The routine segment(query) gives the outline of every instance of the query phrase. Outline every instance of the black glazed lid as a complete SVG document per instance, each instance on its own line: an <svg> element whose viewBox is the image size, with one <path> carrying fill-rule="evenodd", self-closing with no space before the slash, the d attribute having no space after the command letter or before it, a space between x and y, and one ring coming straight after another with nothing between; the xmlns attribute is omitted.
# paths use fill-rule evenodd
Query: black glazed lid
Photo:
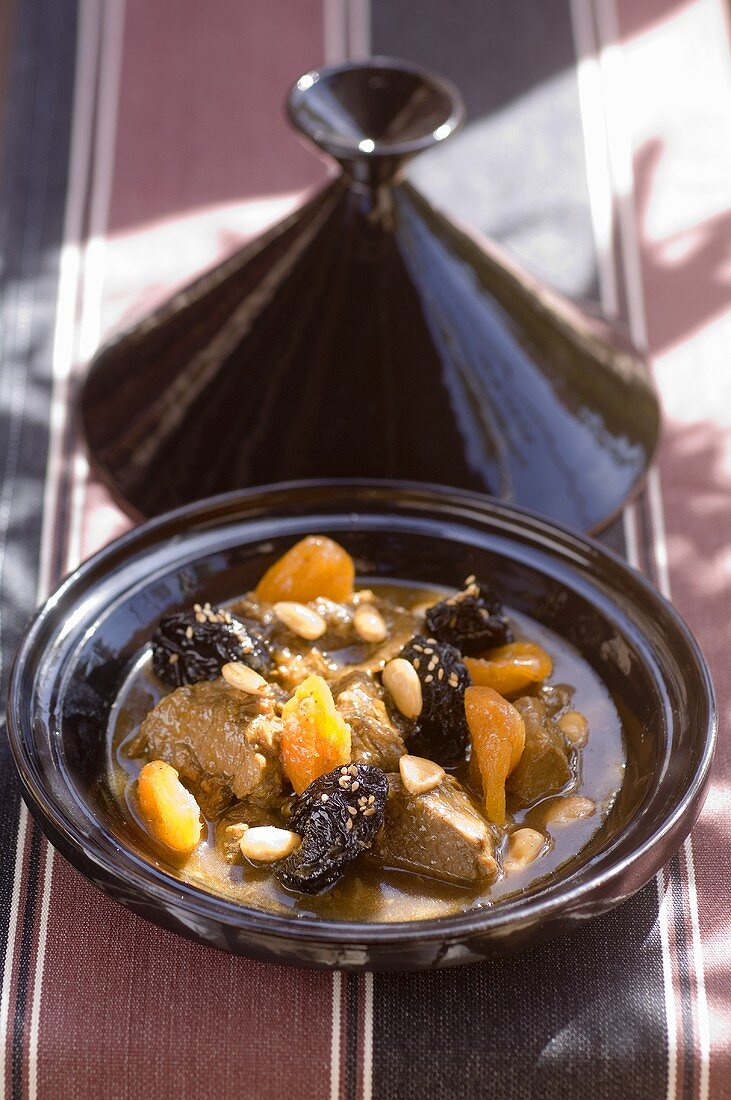
<svg viewBox="0 0 731 1100"><path fill-rule="evenodd" d="M520 503L587 531L606 525L642 480L656 448L660 410L641 355L614 327L533 279L495 245L437 211L405 178L401 170L412 155L449 139L463 122L464 110L458 91L441 77L398 59L377 58L311 70L298 80L289 96L288 115L301 134L340 164L340 174L289 216L103 347L90 366L81 397L82 420L93 463L123 508L146 517L210 494L294 477L376 477L447 483Z"/></svg>

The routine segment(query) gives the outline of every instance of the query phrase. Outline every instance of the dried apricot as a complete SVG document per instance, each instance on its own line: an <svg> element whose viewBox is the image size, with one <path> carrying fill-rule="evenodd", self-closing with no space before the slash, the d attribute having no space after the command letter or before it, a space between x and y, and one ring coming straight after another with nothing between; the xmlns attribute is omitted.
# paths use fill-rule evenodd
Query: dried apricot
<svg viewBox="0 0 731 1100"><path fill-rule="evenodd" d="M465 657L464 660L474 685L491 687L502 695L511 695L525 691L531 684L545 680L551 674L553 667L552 659L545 650L537 644L529 642L513 642L488 650L482 658Z"/></svg>
<svg viewBox="0 0 731 1100"><path fill-rule="evenodd" d="M504 824L506 803L505 786L506 779L519 762L525 743L525 730L523 720L517 709L490 686L470 686L465 691L465 711L470 735L482 782L486 813L489 820L497 824Z"/></svg>
<svg viewBox="0 0 731 1100"><path fill-rule="evenodd" d="M326 536L308 536L294 545L267 570L256 588L256 595L259 600L273 603L283 601L306 603L319 597L323 597L338 602L344 602L352 599L355 570L352 558L342 546Z"/></svg>
<svg viewBox="0 0 731 1100"><path fill-rule="evenodd" d="M281 743L281 753L283 768L296 793L300 794L318 777L350 762L351 756L351 734L349 726L336 709L330 688L325 680L317 675L311 675L299 685L291 699L285 704L282 712L283 728Z"/></svg>
<svg viewBox="0 0 731 1100"><path fill-rule="evenodd" d="M178 854L189 855L199 843L202 829L200 808L195 798L180 782L177 771L169 764L160 760L148 762L141 770L138 780L138 795L140 811L144 822L152 837L165 847Z"/></svg>

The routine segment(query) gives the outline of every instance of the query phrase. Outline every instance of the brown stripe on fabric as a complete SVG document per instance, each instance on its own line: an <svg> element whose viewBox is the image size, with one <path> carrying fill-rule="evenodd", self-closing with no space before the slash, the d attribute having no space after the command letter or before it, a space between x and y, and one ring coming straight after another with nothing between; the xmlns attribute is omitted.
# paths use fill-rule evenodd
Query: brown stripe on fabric
<svg viewBox="0 0 731 1100"><path fill-rule="evenodd" d="M242 4L235 0L156 0L156 4L130 0L127 9L114 189L108 227L112 233L192 208L303 189L324 178L323 164L295 138L283 115L283 101L295 78L324 60L322 0L286 0L265 4Z"/></svg>
<svg viewBox="0 0 731 1100"><path fill-rule="evenodd" d="M197 1094L265 1098L323 1096L329 1079L332 1017L332 976L261 965L199 947L135 918L96 893L61 859L56 860L51 901L41 1013L38 1074L40 1095L56 1095L66 1081L74 1080L76 1096ZM255 119L256 141L240 145L247 112L261 95L278 115L285 84L321 57L320 7L312 3L279 5L246 9L221 0L202 9L193 3L148 5L131 0L127 8L115 178L109 224L118 229L193 205L244 192L260 164L271 189L268 169L283 171L290 189L300 153L295 143L261 139L261 117ZM316 161L301 154L307 182L321 174ZM236 101L236 97L256 84L256 101ZM280 18L285 17L289 30L282 36ZM288 68L284 82L277 59ZM257 34L265 20L268 35ZM233 164L235 173L221 182Z"/></svg>
<svg viewBox="0 0 731 1100"><path fill-rule="evenodd" d="M346 976L346 1036L345 1059L345 1085L344 1096L345 1100L356 1100L357 1086L359 1075L359 1058L361 1053L361 1047L359 1041L360 1030L359 1026L360 1016L359 1006L362 999L360 995L360 984L363 979L359 974L350 971Z"/></svg>
<svg viewBox="0 0 731 1100"><path fill-rule="evenodd" d="M49 921L38 1072L39 1096L62 1096L64 1085L73 1080L75 1099L127 1096L205 1096L278 1100L291 1097L320 1099L327 1094L331 1030L331 974L302 971L241 959L204 947L167 932L127 912L100 893L57 856Z"/></svg>
<svg viewBox="0 0 731 1100"><path fill-rule="evenodd" d="M4 0L0 7L0 175L3 170L3 161L5 144L3 138L8 98L11 50L13 41L16 9L16 0Z"/></svg>

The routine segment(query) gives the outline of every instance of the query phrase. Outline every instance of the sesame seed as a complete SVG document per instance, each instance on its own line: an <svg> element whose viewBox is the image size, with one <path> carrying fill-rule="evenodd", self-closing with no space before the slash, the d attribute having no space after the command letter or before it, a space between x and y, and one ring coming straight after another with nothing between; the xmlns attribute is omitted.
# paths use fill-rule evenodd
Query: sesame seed
<svg viewBox="0 0 731 1100"><path fill-rule="evenodd" d="M329 795L325 793L324 792L321 796L321 802L325 803L329 801Z"/></svg>
<svg viewBox="0 0 731 1100"><path fill-rule="evenodd" d="M415 658L412 663L414 668L418 670L420 668L421 662L420 658Z"/></svg>
<svg viewBox="0 0 731 1100"><path fill-rule="evenodd" d="M185 634L187 639L189 639L189 640L193 638L193 634L194 632L192 626L188 626L186 629Z"/></svg>
<svg viewBox="0 0 731 1100"><path fill-rule="evenodd" d="M371 795L368 796L368 800L367 800L369 804L374 804L375 802L375 796L371 794Z"/></svg>
<svg viewBox="0 0 731 1100"><path fill-rule="evenodd" d="M348 768L347 766L343 766L340 770L342 775L347 775L348 773Z"/></svg>
<svg viewBox="0 0 731 1100"><path fill-rule="evenodd" d="M175 653L174 653L169 656L169 664L173 665L177 663L179 659L179 655Z"/></svg>
<svg viewBox="0 0 731 1100"><path fill-rule="evenodd" d="M354 793L355 792L360 788L360 784L357 780L352 783L351 789Z"/></svg>
<svg viewBox="0 0 731 1100"><path fill-rule="evenodd" d="M433 656L428 665L428 671L432 672L434 668L436 668L439 662L437 656Z"/></svg>
<svg viewBox="0 0 731 1100"><path fill-rule="evenodd" d="M358 813L356 808L351 806L347 806L347 810L350 815L354 816Z"/></svg>
<svg viewBox="0 0 731 1100"><path fill-rule="evenodd" d="M199 612L195 614L196 621L202 623L206 622L206 617L203 613Z"/></svg>
<svg viewBox="0 0 731 1100"><path fill-rule="evenodd" d="M424 683L432 683L434 678L432 673L430 673L426 675Z"/></svg>
<svg viewBox="0 0 731 1100"><path fill-rule="evenodd" d="M448 680L449 685L454 688L458 687L458 678L455 673L451 673Z"/></svg>
<svg viewBox="0 0 731 1100"><path fill-rule="evenodd" d="M363 816L366 817L373 816L376 812L375 806L371 806L363 811Z"/></svg>
<svg viewBox="0 0 731 1100"><path fill-rule="evenodd" d="M348 769L349 773L354 776L358 776L358 769L356 765L355 764L351 764ZM352 789L356 789L355 787Z"/></svg>
<svg viewBox="0 0 731 1100"><path fill-rule="evenodd" d="M465 586L474 585L476 581L476 577L474 574L470 574L465 580Z"/></svg>
<svg viewBox="0 0 731 1100"><path fill-rule="evenodd" d="M438 670L437 675L437 679L442 682L444 675L444 670L441 666Z"/></svg>
<svg viewBox="0 0 731 1100"><path fill-rule="evenodd" d="M194 612L200 613L202 610L200 603L194 603L193 608Z"/></svg>
<svg viewBox="0 0 731 1100"><path fill-rule="evenodd" d="M353 827L353 821L351 817L349 817L346 823L346 827L348 831L351 831Z"/></svg>
<svg viewBox="0 0 731 1100"><path fill-rule="evenodd" d="M341 776L339 780L339 786L346 790L350 788L350 783L349 778L345 776Z"/></svg>

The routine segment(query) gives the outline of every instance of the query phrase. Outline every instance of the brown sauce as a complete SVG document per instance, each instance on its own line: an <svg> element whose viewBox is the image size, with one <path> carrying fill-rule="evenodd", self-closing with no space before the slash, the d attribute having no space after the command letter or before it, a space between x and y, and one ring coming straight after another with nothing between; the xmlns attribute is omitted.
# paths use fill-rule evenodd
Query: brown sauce
<svg viewBox="0 0 731 1100"><path fill-rule="evenodd" d="M207 818L202 843L182 867L177 868L154 854L135 807L134 784L143 762L126 752L147 712L168 692L152 673L150 654L145 652L128 676L112 709L108 733L107 778L110 790L125 818L136 822L148 857L171 874L204 890L232 899L247 907L307 918L392 922L440 917L494 904L502 898L522 892L573 864L605 822L622 783L626 761L621 722L611 697L599 677L579 653L550 630L527 617L510 612L516 637L539 643L551 656L554 666L550 683L572 685L574 692L571 707L588 718L589 740L579 753L574 783L561 794L511 814L506 829L501 831L497 852L500 863L506 850L509 830L528 825L548 835L549 849L525 869L501 875L494 883L468 888L449 885L425 876L380 867L366 855L328 892L317 896L294 895L281 888L268 868L228 864L215 842L216 821ZM397 583L364 582L382 598L391 598L408 609L441 598L445 592ZM588 817L557 825L544 824L552 803L567 795L579 794L593 800L596 811ZM454 774L469 789L468 769L462 765ZM338 657L344 664L349 657L345 652Z"/></svg>

